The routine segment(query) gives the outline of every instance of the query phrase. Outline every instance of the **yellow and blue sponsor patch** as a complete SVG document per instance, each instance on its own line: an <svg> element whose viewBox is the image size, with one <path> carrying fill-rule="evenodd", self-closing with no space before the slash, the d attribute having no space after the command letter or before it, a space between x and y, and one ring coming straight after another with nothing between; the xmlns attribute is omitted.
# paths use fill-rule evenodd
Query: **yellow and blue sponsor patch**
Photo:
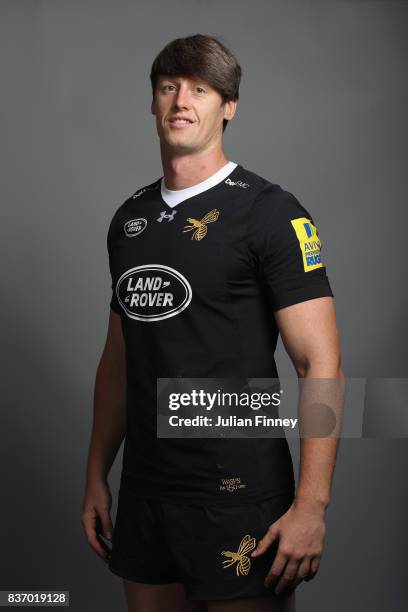
<svg viewBox="0 0 408 612"><path fill-rule="evenodd" d="M299 242L300 249L302 254L304 270L305 272L325 266L321 260L321 242L317 234L316 228L309 219L303 217L291 220L291 222Z"/></svg>

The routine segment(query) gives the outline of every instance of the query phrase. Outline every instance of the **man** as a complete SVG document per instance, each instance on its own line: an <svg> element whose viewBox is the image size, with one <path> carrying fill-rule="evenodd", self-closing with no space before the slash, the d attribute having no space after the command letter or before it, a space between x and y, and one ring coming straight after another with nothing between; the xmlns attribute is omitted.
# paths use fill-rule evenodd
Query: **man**
<svg viewBox="0 0 408 612"><path fill-rule="evenodd" d="M233 54L215 38L198 34L170 42L155 59L151 72L153 99L151 107L160 141L163 177L140 188L117 209L110 224L107 241L113 289L107 339L96 376L93 427L89 455L82 521L90 546L123 581L130 612L195 611L293 611L295 586L317 574L325 537L325 511L328 506L336 451L336 439L301 439L300 482L295 494L292 460L285 437L250 439L169 439L157 437L157 378L277 377L274 354L279 333L300 378L339 379L343 377L332 292L320 254L321 244L311 215L290 192L225 157L222 147L222 134L236 112L241 70ZM106 478L124 436L125 440L120 492L111 553L102 538L112 539L111 496Z"/></svg>

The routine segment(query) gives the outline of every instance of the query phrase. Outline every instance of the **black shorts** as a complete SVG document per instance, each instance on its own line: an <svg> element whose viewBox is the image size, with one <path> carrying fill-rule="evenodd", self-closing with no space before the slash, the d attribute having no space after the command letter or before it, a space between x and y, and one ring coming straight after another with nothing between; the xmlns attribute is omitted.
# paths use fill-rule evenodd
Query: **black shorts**
<svg viewBox="0 0 408 612"><path fill-rule="evenodd" d="M156 500L135 498L126 490L120 488L117 512L112 541L112 549L108 568L115 574L132 581L150 584L166 584L176 582L184 584L187 599L194 600L228 599L272 595L274 590L265 588L264 580L272 564L278 545L277 541L259 558L251 558L250 554L256 543L266 532L269 526L289 508L293 500L293 493L289 492L254 504L230 506L176 504Z"/></svg>

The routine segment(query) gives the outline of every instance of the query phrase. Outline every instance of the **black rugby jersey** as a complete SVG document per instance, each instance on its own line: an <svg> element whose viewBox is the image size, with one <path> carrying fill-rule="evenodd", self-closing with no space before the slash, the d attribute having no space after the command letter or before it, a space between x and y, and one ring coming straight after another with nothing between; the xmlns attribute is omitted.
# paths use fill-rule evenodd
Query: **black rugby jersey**
<svg viewBox="0 0 408 612"><path fill-rule="evenodd" d="M208 189L171 207L161 198L161 178L135 192L115 211L109 227L107 240L112 286L111 309L120 314L126 350L127 398L127 431L124 444L121 485L141 497L196 503L247 503L294 490L293 466L286 438L171 439L157 438L156 377L209 377L278 378L274 356L278 335L274 311L309 299L333 295L320 254L321 243L312 217L293 194L238 164L227 177ZM221 486L228 481L235 486Z"/></svg>

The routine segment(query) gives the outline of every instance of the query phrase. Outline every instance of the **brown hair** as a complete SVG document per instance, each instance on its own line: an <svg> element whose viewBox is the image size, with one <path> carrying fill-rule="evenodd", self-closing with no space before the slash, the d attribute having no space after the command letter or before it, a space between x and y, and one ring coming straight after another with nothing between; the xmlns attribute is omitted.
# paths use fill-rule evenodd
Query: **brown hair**
<svg viewBox="0 0 408 612"><path fill-rule="evenodd" d="M167 44L157 56L152 65L150 76L153 100L159 76L183 76L202 79L219 92L224 104L231 100L239 100L239 87L242 71L234 55L216 37L199 34L176 39ZM223 133L229 120L223 119Z"/></svg>

